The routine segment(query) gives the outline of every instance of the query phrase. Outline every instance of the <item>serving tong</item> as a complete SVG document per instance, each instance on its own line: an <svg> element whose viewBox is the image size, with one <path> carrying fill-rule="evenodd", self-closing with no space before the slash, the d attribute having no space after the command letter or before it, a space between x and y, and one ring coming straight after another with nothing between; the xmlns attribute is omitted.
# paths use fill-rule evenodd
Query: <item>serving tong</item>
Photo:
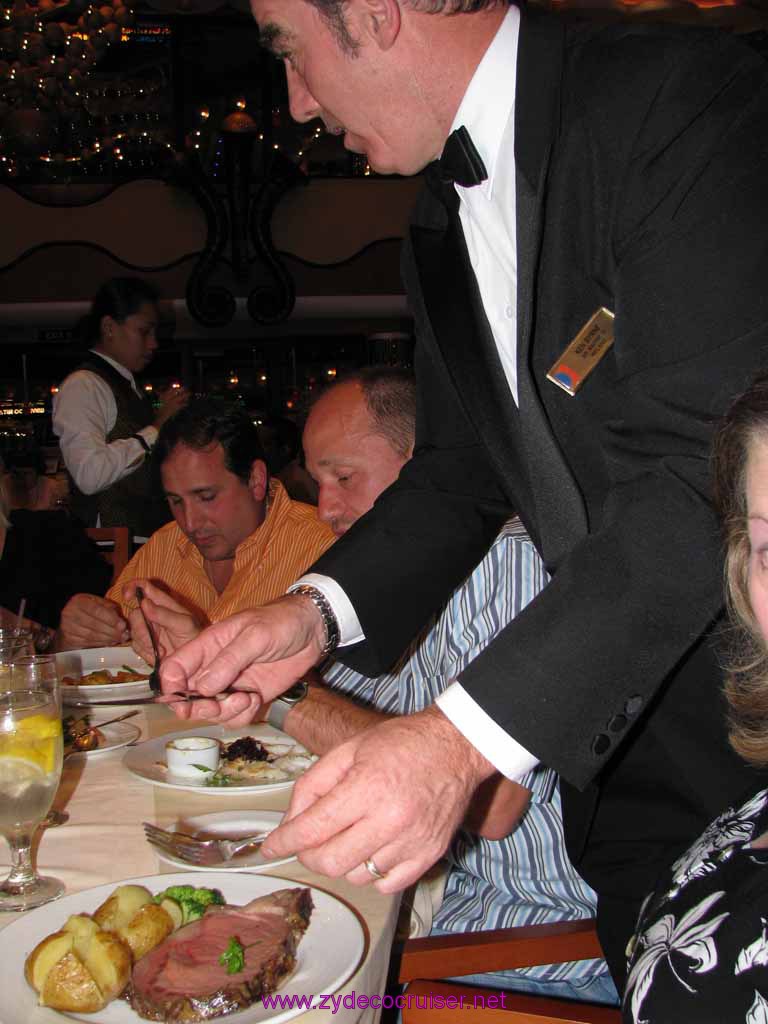
<svg viewBox="0 0 768 1024"><path fill-rule="evenodd" d="M271 830L262 831L254 835L236 839L216 838L203 839L181 832L165 830L145 821L143 825L147 841L161 850L191 864L205 866L229 860L250 846L260 846L268 836Z"/></svg>

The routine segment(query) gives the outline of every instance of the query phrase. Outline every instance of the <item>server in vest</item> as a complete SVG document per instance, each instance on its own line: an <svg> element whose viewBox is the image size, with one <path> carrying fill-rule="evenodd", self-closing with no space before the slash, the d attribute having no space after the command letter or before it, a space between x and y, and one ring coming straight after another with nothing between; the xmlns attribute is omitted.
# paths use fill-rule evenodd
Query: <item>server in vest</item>
<svg viewBox="0 0 768 1024"><path fill-rule="evenodd" d="M150 456L162 424L189 400L182 388L162 393L160 407L155 410L149 398L137 386L134 375L146 369L157 348L158 294L150 284L138 278L116 278L101 285L84 325L84 336L91 349L80 367L64 380L54 406L53 425L70 479L72 511L87 526L128 526L133 536L147 538L170 517L157 488L152 486Z"/></svg>

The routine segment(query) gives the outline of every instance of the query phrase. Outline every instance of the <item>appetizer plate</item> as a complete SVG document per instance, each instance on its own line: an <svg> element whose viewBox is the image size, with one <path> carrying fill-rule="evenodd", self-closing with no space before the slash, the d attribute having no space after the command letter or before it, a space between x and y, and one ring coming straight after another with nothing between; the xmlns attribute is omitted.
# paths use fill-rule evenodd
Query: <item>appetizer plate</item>
<svg viewBox="0 0 768 1024"><path fill-rule="evenodd" d="M93 727L99 730L101 735L99 746L94 749L86 751L71 751L72 757L76 754L83 756L95 757L108 752L126 747L134 743L141 736L141 728L129 722L115 722L101 727L98 722L92 722Z"/></svg>
<svg viewBox="0 0 768 1024"><path fill-rule="evenodd" d="M168 734L140 744L127 753L123 762L127 770L137 777L158 786L218 796L271 792L290 788L305 768L296 771L291 778L280 780L268 780L242 783L236 782L222 787L206 785L204 772L200 774L200 779L171 775L165 763L165 747L169 740L184 737L211 737L224 742L230 742L242 736L252 736L268 747L286 748L298 745L292 738L268 725L261 723L246 728L229 730L221 726L205 726Z"/></svg>
<svg viewBox="0 0 768 1024"><path fill-rule="evenodd" d="M105 669L114 672L126 667L148 675L152 669L128 646L85 649L62 652L56 655L59 676L81 677L91 672ZM147 695L151 693L147 679L138 681L110 684L80 685L62 684L61 688L63 703L67 703L69 698L78 702L99 701L108 701L118 703L123 699Z"/></svg>
<svg viewBox="0 0 768 1024"><path fill-rule="evenodd" d="M300 883L264 875L228 873L197 873L183 872L128 879L125 883L111 883L68 896L20 916L2 931L3 955L0 959L0 990L3 994L2 1024L59 1024L68 1019L94 1024L140 1024L141 1018L123 1000L117 999L98 1012L89 1014L63 1013L38 1006L36 994L24 979L24 964L27 956L44 937L59 929L70 914L93 912L114 890L118 884L141 884L156 893L172 885L190 885L219 888L229 903L242 905L259 896ZM300 997L332 994L350 978L360 963L365 947L363 927L355 913L334 897L312 887L313 910L309 926L298 948L296 969L278 991L280 995ZM219 1019L236 1024L281 1024L304 1012L302 1007L266 1009L260 1001L246 1009Z"/></svg>
<svg viewBox="0 0 768 1024"><path fill-rule="evenodd" d="M281 812L259 811L234 811L208 814L185 818L174 825L168 826L170 831L180 831L202 838L223 838L234 839L255 834L263 830L272 830L278 826L284 816ZM156 848L157 855L163 862L188 871L266 872L275 867L296 859L292 856L274 860L266 860L258 849L237 855L231 861L222 861L208 867L191 865L170 854Z"/></svg>

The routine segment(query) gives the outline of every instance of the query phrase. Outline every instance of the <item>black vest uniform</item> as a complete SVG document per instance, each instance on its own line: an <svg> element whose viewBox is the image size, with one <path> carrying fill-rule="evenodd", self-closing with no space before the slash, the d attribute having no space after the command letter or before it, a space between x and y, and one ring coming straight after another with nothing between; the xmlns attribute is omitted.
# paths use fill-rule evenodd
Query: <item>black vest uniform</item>
<svg viewBox="0 0 768 1024"><path fill-rule="evenodd" d="M80 491L70 474L71 509L74 515L86 526L95 526L98 520L101 526L128 526L132 536L148 537L170 518L167 505L160 492L159 484L153 473L152 460L148 457L141 460L133 471L97 494L87 495ZM117 411L115 423L106 438L107 443L130 437L151 424L154 418L154 411L150 399L137 395L128 380L97 354L90 354L78 369L94 373L106 382L114 395Z"/></svg>

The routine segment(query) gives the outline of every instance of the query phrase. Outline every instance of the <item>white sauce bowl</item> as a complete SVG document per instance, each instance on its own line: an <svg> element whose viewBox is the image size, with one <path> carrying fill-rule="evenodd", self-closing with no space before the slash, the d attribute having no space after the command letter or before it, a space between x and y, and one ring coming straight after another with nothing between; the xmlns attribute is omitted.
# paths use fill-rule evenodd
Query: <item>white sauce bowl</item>
<svg viewBox="0 0 768 1024"><path fill-rule="evenodd" d="M170 773L176 776L203 779L209 775L209 771L202 771L196 766L200 766L213 772L218 768L220 760L220 743L215 739L204 737L182 737L166 742L166 762Z"/></svg>

